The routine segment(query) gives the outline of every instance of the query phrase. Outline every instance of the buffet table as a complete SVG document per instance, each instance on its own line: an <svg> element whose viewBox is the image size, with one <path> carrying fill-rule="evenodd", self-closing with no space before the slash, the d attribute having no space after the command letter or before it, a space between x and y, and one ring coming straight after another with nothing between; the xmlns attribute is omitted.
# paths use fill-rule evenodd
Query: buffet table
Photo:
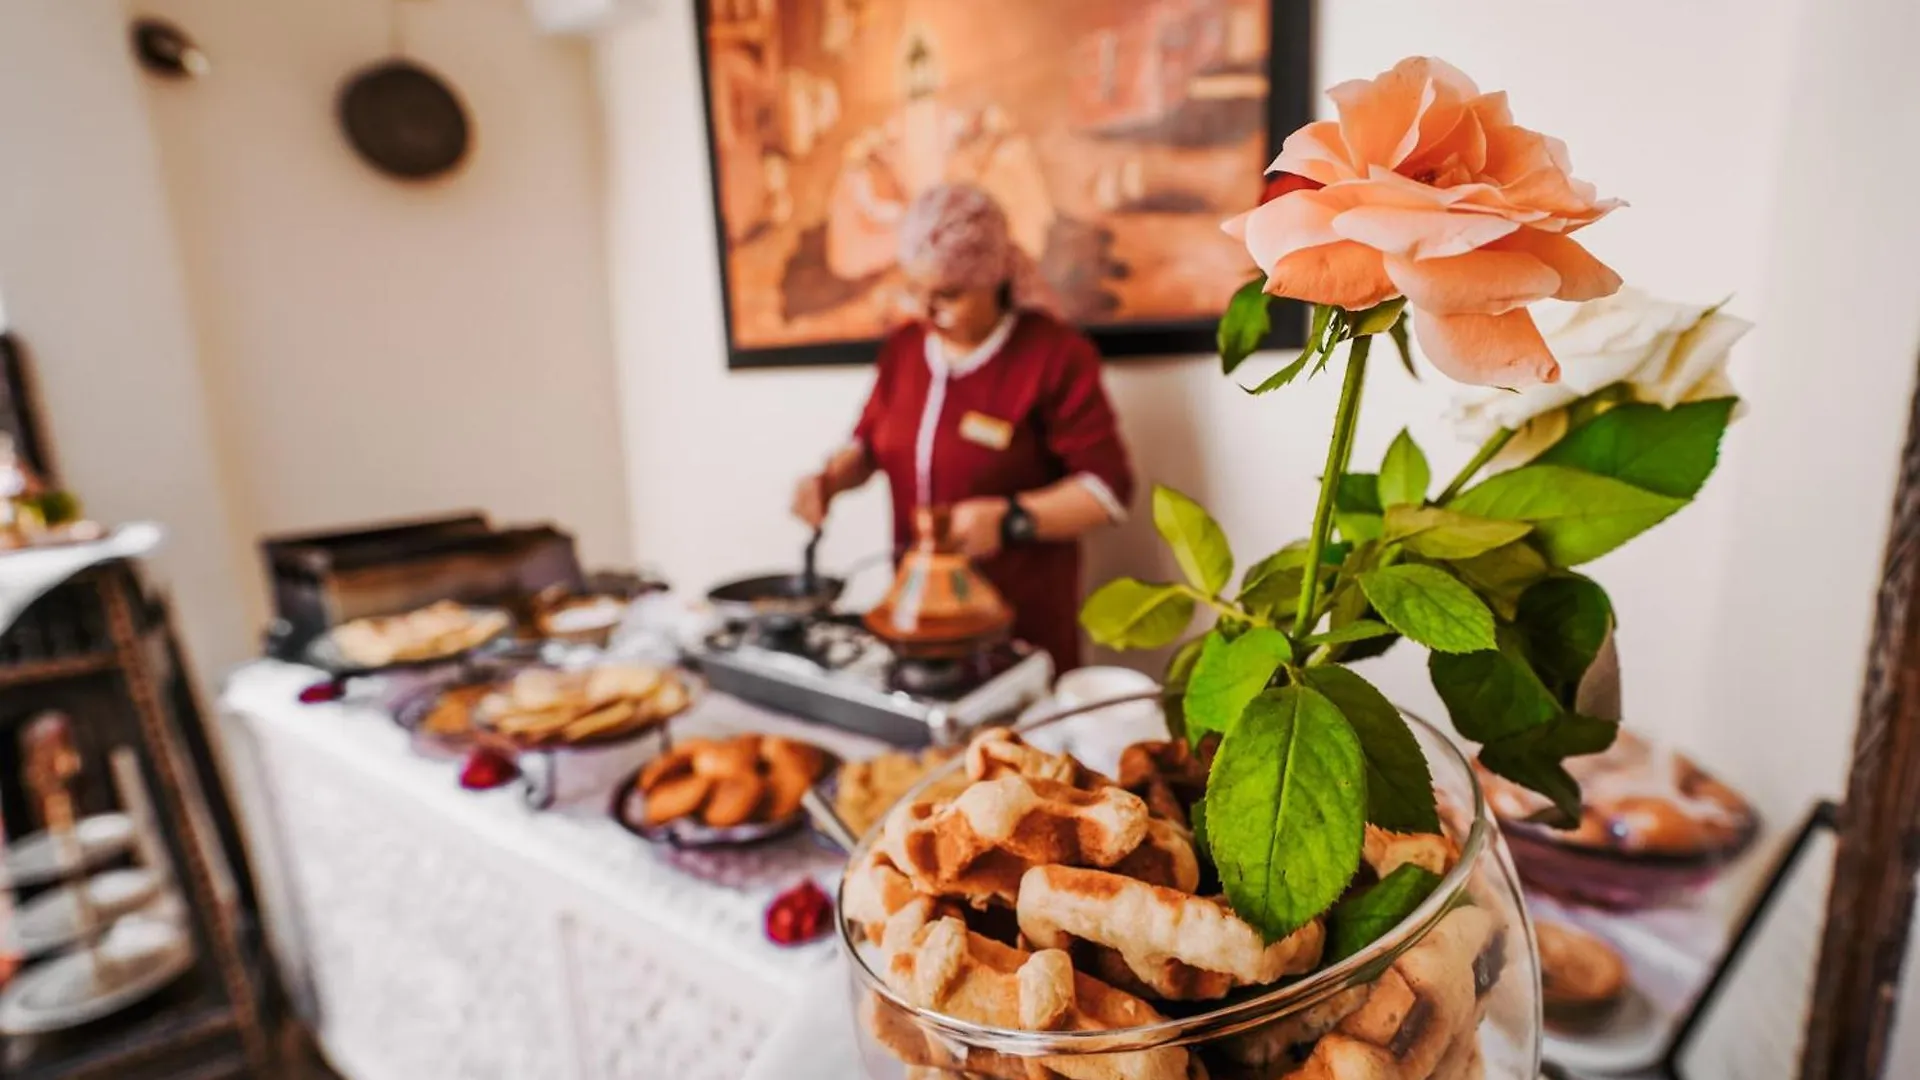
<svg viewBox="0 0 1920 1080"><path fill-rule="evenodd" d="M724 885L701 879L610 820L605 797L537 813L515 786L475 793L457 785L458 762L421 756L406 733L368 700L302 704L298 694L324 677L306 667L261 660L238 671L224 688L222 709L237 756L276 947L328 1058L355 1080L518 1080L535 1077L563 1080L738 1080L776 1023L832 969L832 941L785 949L767 941L762 924L764 906L783 888L811 873L830 889L835 859L803 837L784 843ZM675 723L675 731L794 730L848 758L871 755L879 744L797 722L715 692Z"/></svg>

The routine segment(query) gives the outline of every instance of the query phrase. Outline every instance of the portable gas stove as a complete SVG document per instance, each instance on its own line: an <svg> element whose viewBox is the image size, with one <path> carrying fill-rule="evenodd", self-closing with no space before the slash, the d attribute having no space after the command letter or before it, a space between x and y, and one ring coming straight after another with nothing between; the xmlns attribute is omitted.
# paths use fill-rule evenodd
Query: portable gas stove
<svg viewBox="0 0 1920 1080"><path fill-rule="evenodd" d="M728 626L708 636L691 655L714 689L811 720L832 724L903 746L956 743L980 726L1011 719L1050 690L1053 662L1045 652L1019 641L1001 642L959 659L907 659L900 656L861 625L858 616L822 616L809 619L768 619Z"/></svg>

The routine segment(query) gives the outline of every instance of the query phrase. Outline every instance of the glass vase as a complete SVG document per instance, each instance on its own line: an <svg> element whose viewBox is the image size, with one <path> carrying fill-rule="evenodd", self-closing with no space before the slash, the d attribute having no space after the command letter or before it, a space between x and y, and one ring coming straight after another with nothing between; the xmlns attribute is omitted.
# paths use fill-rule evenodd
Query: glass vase
<svg viewBox="0 0 1920 1080"><path fill-rule="evenodd" d="M1030 1030L987 1026L915 1006L903 989L889 984L882 950L845 916L845 881L837 910L862 1063L870 1080L959 1080L986 1077L1008 1080L1360 1080L1536 1080L1539 1074L1542 1007L1537 952L1512 861L1468 761L1448 738L1421 720L1408 719L1431 768L1444 831L1460 854L1437 888L1401 923L1353 956L1276 986L1253 988L1214 1002L1153 1003L1159 1018L1140 1025L1102 1030ZM957 759L932 773L902 801L906 804L965 766ZM862 866L884 827L878 825L863 838L848 865Z"/></svg>

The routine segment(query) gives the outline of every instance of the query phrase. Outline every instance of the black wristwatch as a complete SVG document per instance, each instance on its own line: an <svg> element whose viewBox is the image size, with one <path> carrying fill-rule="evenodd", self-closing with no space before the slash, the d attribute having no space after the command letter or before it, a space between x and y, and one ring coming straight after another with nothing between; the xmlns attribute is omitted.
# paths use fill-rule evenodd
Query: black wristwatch
<svg viewBox="0 0 1920 1080"><path fill-rule="evenodd" d="M1001 524L1001 538L1003 546L1031 543L1037 536L1037 523L1033 515L1022 506L1014 496L1007 497L1008 507Z"/></svg>

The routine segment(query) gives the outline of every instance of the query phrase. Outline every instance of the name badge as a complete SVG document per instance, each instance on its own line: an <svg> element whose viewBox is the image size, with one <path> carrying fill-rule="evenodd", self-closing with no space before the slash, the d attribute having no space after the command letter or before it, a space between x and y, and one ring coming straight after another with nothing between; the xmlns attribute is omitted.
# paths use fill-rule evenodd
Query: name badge
<svg viewBox="0 0 1920 1080"><path fill-rule="evenodd" d="M975 411L967 411L960 421L959 434L969 442L997 451L1003 451L1010 445L1013 434L1013 425L1007 421Z"/></svg>

